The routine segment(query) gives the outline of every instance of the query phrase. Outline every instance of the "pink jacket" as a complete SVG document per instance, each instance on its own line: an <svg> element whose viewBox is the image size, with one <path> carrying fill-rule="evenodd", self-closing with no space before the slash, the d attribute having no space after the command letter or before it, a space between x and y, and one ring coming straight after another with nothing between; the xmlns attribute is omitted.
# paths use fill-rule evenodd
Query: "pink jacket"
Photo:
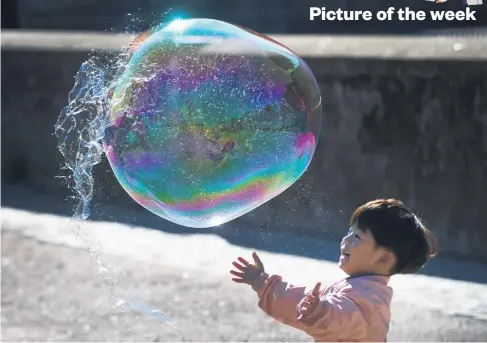
<svg viewBox="0 0 487 343"><path fill-rule="evenodd" d="M320 300L314 313L304 319L299 312L299 304L308 293L304 287L296 287L282 280L281 276L262 273L252 286L257 293L260 299L258 305L265 313L284 324L289 325L305 332L319 342L334 341L362 341L385 342L389 327L390 319L390 304L393 292L391 288L387 286L390 277L382 276L364 276L347 278L332 285L321 291Z"/></svg>

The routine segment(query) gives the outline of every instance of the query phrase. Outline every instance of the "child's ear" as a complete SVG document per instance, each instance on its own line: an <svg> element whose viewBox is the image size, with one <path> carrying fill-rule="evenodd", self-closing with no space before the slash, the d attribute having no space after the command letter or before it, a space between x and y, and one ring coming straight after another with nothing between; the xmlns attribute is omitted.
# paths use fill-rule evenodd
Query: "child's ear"
<svg viewBox="0 0 487 343"><path fill-rule="evenodd" d="M379 262L383 265L391 265L395 263L395 256L392 252L388 250L384 250L382 253L380 259L379 257Z"/></svg>

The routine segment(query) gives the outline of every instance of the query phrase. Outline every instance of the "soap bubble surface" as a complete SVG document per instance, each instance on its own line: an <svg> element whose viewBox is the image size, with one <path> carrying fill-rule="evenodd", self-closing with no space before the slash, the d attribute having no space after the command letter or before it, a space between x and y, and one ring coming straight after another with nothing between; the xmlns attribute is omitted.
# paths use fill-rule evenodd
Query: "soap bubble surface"
<svg viewBox="0 0 487 343"><path fill-rule="evenodd" d="M175 20L164 27L157 27L138 36L129 47L125 62L112 87L108 104L108 124L103 139L103 148L117 179L128 194L142 206L160 217L183 226L200 228L217 226L241 216L277 196L299 179L312 160L321 128L321 96L315 77L304 61L288 48L269 38L256 32L220 21L207 19Z"/></svg>

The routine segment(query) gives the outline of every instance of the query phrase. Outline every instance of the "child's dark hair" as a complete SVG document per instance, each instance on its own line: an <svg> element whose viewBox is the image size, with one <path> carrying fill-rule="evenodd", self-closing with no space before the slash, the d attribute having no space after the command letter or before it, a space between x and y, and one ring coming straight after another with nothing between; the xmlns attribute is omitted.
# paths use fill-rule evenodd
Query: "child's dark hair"
<svg viewBox="0 0 487 343"><path fill-rule="evenodd" d="M351 218L350 223L350 227L354 226L363 231L370 231L378 245L392 251L397 256L397 262L391 271L391 274L409 274L414 273L423 267L428 261L436 256L438 251L438 243L434 235L421 223L420 219L405 206L401 201L394 199L378 199L367 203L356 209Z"/></svg>

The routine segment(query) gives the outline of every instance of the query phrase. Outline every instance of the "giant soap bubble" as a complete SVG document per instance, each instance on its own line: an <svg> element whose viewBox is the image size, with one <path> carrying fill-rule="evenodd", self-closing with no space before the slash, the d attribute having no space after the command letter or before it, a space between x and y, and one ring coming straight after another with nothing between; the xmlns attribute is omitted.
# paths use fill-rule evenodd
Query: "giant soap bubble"
<svg viewBox="0 0 487 343"><path fill-rule="evenodd" d="M184 226L200 228L217 226L243 215L278 195L292 185L305 172L313 157L321 127L321 96L315 77L304 61L288 48L261 34L220 21L207 19L178 20L140 35L130 46L125 66L115 81L110 100L110 126L106 129L103 141L105 152L116 177L127 193L142 206L160 217Z"/></svg>

